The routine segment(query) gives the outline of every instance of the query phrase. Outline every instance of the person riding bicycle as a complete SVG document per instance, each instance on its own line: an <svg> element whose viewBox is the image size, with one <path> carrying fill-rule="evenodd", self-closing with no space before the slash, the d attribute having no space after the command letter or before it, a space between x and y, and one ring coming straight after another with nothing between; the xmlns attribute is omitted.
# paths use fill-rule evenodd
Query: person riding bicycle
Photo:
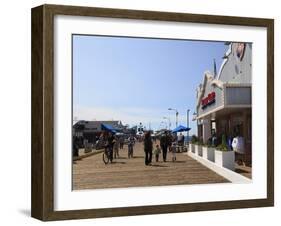
<svg viewBox="0 0 281 226"><path fill-rule="evenodd" d="M133 158L133 147L135 143L135 139L133 135L131 134L129 138L128 139L128 158L132 158L131 157Z"/></svg>
<svg viewBox="0 0 281 226"><path fill-rule="evenodd" d="M114 138L113 134L110 132L109 133L107 140L107 147L106 147L109 154L109 159L112 164L113 158L113 149L115 141Z"/></svg>

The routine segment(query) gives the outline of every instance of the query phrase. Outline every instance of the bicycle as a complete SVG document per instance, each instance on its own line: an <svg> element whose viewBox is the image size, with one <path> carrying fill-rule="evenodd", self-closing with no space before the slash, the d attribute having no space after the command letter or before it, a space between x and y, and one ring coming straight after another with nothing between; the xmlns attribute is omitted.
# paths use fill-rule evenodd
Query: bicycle
<svg viewBox="0 0 281 226"><path fill-rule="evenodd" d="M105 148L102 158L103 158L103 162L106 164L108 164L110 159L110 149L109 148Z"/></svg>

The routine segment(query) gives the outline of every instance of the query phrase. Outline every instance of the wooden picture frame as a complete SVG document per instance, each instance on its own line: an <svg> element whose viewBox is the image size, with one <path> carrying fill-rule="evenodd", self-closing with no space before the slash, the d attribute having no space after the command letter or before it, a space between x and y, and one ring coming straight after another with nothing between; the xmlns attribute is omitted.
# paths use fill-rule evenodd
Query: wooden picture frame
<svg viewBox="0 0 281 226"><path fill-rule="evenodd" d="M123 216L151 214L157 214L181 212L214 210L257 207L274 206L274 19L269 19L203 15L146 11L142 11L119 9L99 8L53 5L43 5L32 9L32 118L32 188L31 213L32 217L45 221L56 220L91 218ZM233 25L262 27L267 29L267 141L267 198L263 199L256 199L229 201L206 202L194 203L185 203L162 205L90 209L81 209L65 211L54 211L54 154L53 150L54 142L53 136L54 130L54 46L54 15L63 15L96 17L133 19L159 21L199 23L223 25Z"/></svg>

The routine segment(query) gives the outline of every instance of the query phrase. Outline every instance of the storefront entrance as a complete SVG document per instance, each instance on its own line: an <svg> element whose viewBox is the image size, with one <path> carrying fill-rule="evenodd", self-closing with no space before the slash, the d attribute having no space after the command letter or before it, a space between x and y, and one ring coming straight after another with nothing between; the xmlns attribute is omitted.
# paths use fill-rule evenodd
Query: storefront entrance
<svg viewBox="0 0 281 226"><path fill-rule="evenodd" d="M217 138L217 144L221 144L223 135L226 139L226 142L229 146L231 148L233 137L242 137L243 143L243 150L242 150L243 162L248 165L251 165L252 152L251 149L252 148L251 141L252 128L251 119L252 121L251 114L251 108L237 108L235 109L223 109L213 114L198 121L198 137L203 143L207 143L210 137L214 134Z"/></svg>

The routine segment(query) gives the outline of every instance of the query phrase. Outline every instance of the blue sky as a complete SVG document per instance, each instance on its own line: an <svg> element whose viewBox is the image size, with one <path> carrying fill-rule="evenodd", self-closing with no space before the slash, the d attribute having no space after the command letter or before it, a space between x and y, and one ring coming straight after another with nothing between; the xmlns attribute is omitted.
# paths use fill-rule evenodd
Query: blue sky
<svg viewBox="0 0 281 226"><path fill-rule="evenodd" d="M196 133L196 123L191 121L192 115L195 110L196 92L197 85L202 82L204 71L208 70L213 72L213 59L216 59L217 67L217 71L219 71L223 56L227 48L223 42L215 42L180 40L134 38L78 35L73 35L73 117L80 120L121 120L123 124L135 125L141 122L147 127L154 129L158 129L167 126L168 120L163 119L164 116L170 118L171 124L171 128L175 128L175 112L167 110L171 107L178 110L179 114L179 124L187 125L187 109L190 109L190 126L192 129L191 134Z"/></svg>

